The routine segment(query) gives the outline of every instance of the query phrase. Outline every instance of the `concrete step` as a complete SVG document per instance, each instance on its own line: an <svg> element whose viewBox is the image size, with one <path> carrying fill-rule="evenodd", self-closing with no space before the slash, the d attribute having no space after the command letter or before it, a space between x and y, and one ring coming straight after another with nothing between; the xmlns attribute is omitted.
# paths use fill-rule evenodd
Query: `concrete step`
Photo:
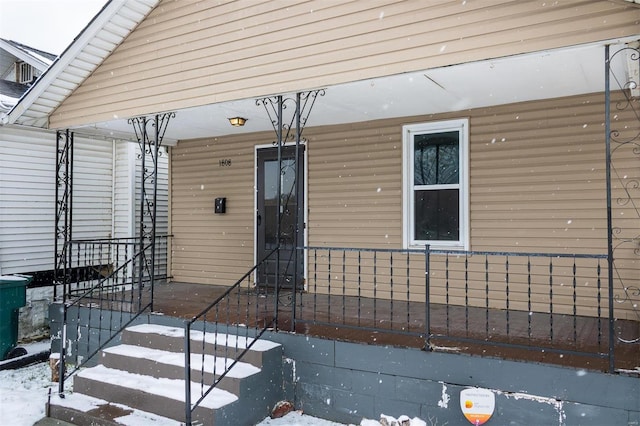
<svg viewBox="0 0 640 426"><path fill-rule="evenodd" d="M50 409L51 417L79 425L119 425L120 417L149 415L147 420L126 424L176 424L171 422L185 422L184 328L144 324L126 328L121 337L121 344L103 349L99 355L98 366L82 369L74 376L73 393L64 398L52 398ZM191 404L203 398L191 416L195 425L243 425L255 424L267 416L275 403L281 399L283 380L281 344L259 340L247 351L247 338L219 333L205 333L194 331L190 342L192 353L190 360L192 369ZM245 356L242 361L235 364L214 389L209 390L216 377L235 361L230 355L236 356L243 352Z"/></svg>
<svg viewBox="0 0 640 426"><path fill-rule="evenodd" d="M52 425L105 426L128 425L180 426L181 422L154 414L135 409L123 404L110 403L102 399L95 398L77 393L67 393L64 398L60 398L58 394L52 394L46 411L51 415L35 424L44 426Z"/></svg>
<svg viewBox="0 0 640 426"><path fill-rule="evenodd" d="M79 371L74 378L74 392L87 396L108 401L112 404L123 404L129 407L179 421L184 421L185 399L185 391L184 380L153 377L110 368L100 365ZM202 401L199 407L194 411L193 418L207 424L212 424L216 416L216 410L226 406L238 400L237 396L225 390L214 388ZM200 384L192 382L191 387L192 400L198 399L202 390Z"/></svg>
<svg viewBox="0 0 640 426"><path fill-rule="evenodd" d="M185 357L183 353L173 352L158 349L122 344L117 346L104 349L101 360L101 364L109 368L127 371L133 373L158 377L183 380L184 376ZM209 385L223 373L233 360L219 356L199 354L192 354L190 362L192 368L191 379L195 382L202 382ZM246 391L241 384L250 376L257 375L261 370L256 366L243 362L238 362L230 370L217 386L221 389L229 391L239 396Z"/></svg>
<svg viewBox="0 0 640 426"><path fill-rule="evenodd" d="M141 346L173 352L184 352L184 328L150 324L142 324L127 328L123 333L121 343L130 345ZM241 352L245 350L250 342L247 338L230 334L209 332L204 333L196 330L191 330L191 353L202 353L219 355L230 358L236 358ZM258 339L244 356L243 361L254 365L260 368L268 363L266 359L268 353L275 353L277 358L281 357L281 344Z"/></svg>

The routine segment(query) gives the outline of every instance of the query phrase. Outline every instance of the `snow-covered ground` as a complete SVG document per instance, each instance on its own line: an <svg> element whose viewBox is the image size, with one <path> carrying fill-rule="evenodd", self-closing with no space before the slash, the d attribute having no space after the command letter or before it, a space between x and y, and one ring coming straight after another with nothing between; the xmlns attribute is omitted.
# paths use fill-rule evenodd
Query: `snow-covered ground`
<svg viewBox="0 0 640 426"><path fill-rule="evenodd" d="M31 426L45 416L45 406L50 389L54 394L57 390L57 383L51 383L51 371L47 362L13 370L6 370L0 371L0 421L4 424L15 426ZM263 426L292 426L296 425L313 426L340 426L339 424L305 415L298 412L293 412L279 419L273 419L267 418L258 425Z"/></svg>
<svg viewBox="0 0 640 426"><path fill-rule="evenodd" d="M31 426L37 421L45 416L45 405L49 391L56 384L51 382L51 371L47 362L13 370L0 370L0 419L3 424L10 424L16 426Z"/></svg>
<svg viewBox="0 0 640 426"><path fill-rule="evenodd" d="M58 384L51 382L51 371L48 363L45 362L13 370L0 370L0 423L15 426L31 426L45 416L45 405L50 391L55 394ZM265 418L258 426L341 426L341 424L313 417L294 411L279 419ZM377 421L364 419L359 425L364 426L379 426L381 422ZM411 425L421 425L426 424L413 419Z"/></svg>

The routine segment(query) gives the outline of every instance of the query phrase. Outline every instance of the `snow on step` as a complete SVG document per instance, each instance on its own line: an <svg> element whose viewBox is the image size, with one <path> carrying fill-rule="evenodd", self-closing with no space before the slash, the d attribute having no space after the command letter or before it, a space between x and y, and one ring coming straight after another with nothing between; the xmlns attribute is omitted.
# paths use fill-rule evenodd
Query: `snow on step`
<svg viewBox="0 0 640 426"><path fill-rule="evenodd" d="M161 378L156 378L149 376L131 373L125 371L108 368L100 365L79 371L76 376L100 382L141 391L149 394L156 395L183 402L185 395L184 380ZM203 408L216 409L236 401L238 397L229 392L216 388L214 388L203 400L200 404ZM191 382L191 391L192 395L200 395L201 385L198 383Z"/></svg>
<svg viewBox="0 0 640 426"><path fill-rule="evenodd" d="M137 333L150 334L154 334L171 337L184 338L185 333L184 328L165 326L153 324L142 324L133 326L127 328L128 331ZM205 340L206 343L221 345L243 349L250 343L247 338L230 334L207 332ZM281 345L274 342L259 339L253 345L251 349L255 351L264 352ZM190 331L192 341L202 341L204 333L197 330Z"/></svg>
<svg viewBox="0 0 640 426"><path fill-rule="evenodd" d="M51 404L54 405L67 408L86 413L100 407L108 404L131 412L127 415L115 418L114 421L120 424L133 426L138 425L173 426L179 426L181 423L177 421L151 413L126 406L122 404L110 403L101 399L77 393L66 393L65 398L61 398L56 394L51 394Z"/></svg>
<svg viewBox="0 0 640 426"><path fill-rule="evenodd" d="M141 359L147 359L155 361L161 364L173 365L184 369L185 361L185 357L183 353L178 353L131 345L122 344L120 345L104 349L103 352L118 355ZM193 369L209 372L215 371L222 373L233 360L218 356L204 355L204 369L203 366L203 358L202 354L191 354L191 365ZM240 362L235 365L227 374L228 377L237 378L244 378L260 372L259 368L249 364Z"/></svg>

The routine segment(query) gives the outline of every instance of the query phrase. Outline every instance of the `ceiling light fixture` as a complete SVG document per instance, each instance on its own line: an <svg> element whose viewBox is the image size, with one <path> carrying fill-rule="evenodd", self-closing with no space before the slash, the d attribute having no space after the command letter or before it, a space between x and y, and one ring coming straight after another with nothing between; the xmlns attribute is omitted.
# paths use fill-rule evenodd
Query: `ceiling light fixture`
<svg viewBox="0 0 640 426"><path fill-rule="evenodd" d="M229 121L231 125L235 127L239 127L244 126L247 120L246 118L238 117L234 117L232 118L228 118Z"/></svg>

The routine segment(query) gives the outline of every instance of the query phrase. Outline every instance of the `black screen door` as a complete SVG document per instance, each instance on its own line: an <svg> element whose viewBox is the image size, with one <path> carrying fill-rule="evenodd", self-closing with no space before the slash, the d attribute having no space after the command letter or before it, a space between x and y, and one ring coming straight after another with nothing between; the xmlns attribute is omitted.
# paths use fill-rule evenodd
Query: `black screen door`
<svg viewBox="0 0 640 426"><path fill-rule="evenodd" d="M283 147L281 151L281 166L278 168L278 154L277 147L257 149L257 205L256 218L257 230L256 253L258 262L278 246L278 217L280 217L280 261L273 255L258 269L257 284L261 286L275 287L277 266L279 269L280 288L293 288L294 281L301 284L304 272L304 264L303 253L299 252L296 260L295 247L302 247L304 243L304 166L304 145L298 147L300 167L296 167L296 152L295 147ZM278 213L278 179L280 179L281 190L280 201L280 215ZM296 228L296 211L298 211L298 222ZM294 273L298 277L294 280ZM296 179L298 183L296 192Z"/></svg>

